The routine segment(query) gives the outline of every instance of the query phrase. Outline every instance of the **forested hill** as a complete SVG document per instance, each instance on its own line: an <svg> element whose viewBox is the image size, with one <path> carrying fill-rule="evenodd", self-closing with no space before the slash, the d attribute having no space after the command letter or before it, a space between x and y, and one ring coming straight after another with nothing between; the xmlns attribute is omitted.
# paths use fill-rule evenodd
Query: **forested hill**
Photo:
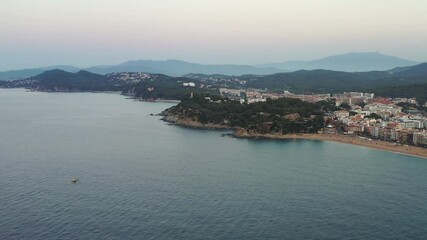
<svg viewBox="0 0 427 240"><path fill-rule="evenodd" d="M183 99L181 103L163 112L164 118L167 121L182 125L193 127L208 127L210 126L219 127L242 128L253 132L262 134L271 133L283 134L290 133L315 133L321 129L324 125L324 109L330 107L336 107L333 103L324 102L314 103L305 102L298 99L293 99L283 98L276 100L269 99L265 102L261 102L250 104L240 104L239 102L217 96L199 95Z"/></svg>
<svg viewBox="0 0 427 240"><path fill-rule="evenodd" d="M189 74L182 77L173 77L161 74L151 74L138 72L112 73L105 75L96 74L86 71L80 71L76 73L72 73L60 70L50 70L29 78L7 82L0 82L0 87L24 87L42 91L119 91L146 99L166 98L173 99L179 99L186 94L192 91L197 93L208 92L213 93L219 88L255 88L281 92L285 90L295 93L339 93L347 91L373 92L380 96L393 97L415 97L424 103L427 98L427 63L411 67L399 68L388 71L360 72L354 73L324 70L313 70L309 71L303 70L290 73L281 73L269 75L249 75L233 76L221 75ZM190 87L183 85L191 81L194 85Z"/></svg>
<svg viewBox="0 0 427 240"><path fill-rule="evenodd" d="M379 96L392 97L416 97L419 101L423 103L427 101L427 63L423 63L412 67L402 69L399 71L381 71L352 73L323 70L319 70L305 71L305 70L289 73L283 73L264 76L248 76L244 79L247 81L247 87L275 90L280 91L284 89L292 92L301 93L337 93L347 91L373 92Z"/></svg>
<svg viewBox="0 0 427 240"><path fill-rule="evenodd" d="M400 71L394 71L396 75L403 76L427 76L427 63L423 63L415 66L403 68L400 68Z"/></svg>
<svg viewBox="0 0 427 240"><path fill-rule="evenodd" d="M287 73L280 73L269 75L250 75L234 76L216 75L194 74L185 75L186 77L211 82L222 83L226 86L231 87L244 87L262 89L266 89L270 91L280 91L287 90L296 93L337 93L345 91L373 91L380 88L419 85L427 84L427 63L405 68L395 69L387 71L357 72L353 73L327 70L303 70Z"/></svg>
<svg viewBox="0 0 427 240"><path fill-rule="evenodd" d="M72 73L57 69L46 71L38 75L26 79L13 81L9 85L20 87L25 87L30 88L34 90L45 91L105 91L120 90L114 83L107 80L106 76L92 73L87 71L80 71L76 73Z"/></svg>
<svg viewBox="0 0 427 240"><path fill-rule="evenodd" d="M127 95L142 99L180 99L185 95L191 92L197 93L202 92L207 92L211 93L216 89L201 89L199 81L192 79L171 77L163 74L131 73L112 73L105 75L96 74L83 70L76 73L72 73L56 69L47 71L33 77L20 80L0 82L0 87L14 88L18 87L22 87L38 91L75 92L110 91L119 91ZM190 87L183 84L190 81L195 85Z"/></svg>
<svg viewBox="0 0 427 240"><path fill-rule="evenodd" d="M37 88L41 90L53 90L76 91L96 91L117 90L112 83L108 82L105 76L97 74L82 70L76 73L71 73L60 70L50 70L52 71L47 71L33 78L34 80L38 80L38 84Z"/></svg>
<svg viewBox="0 0 427 240"><path fill-rule="evenodd" d="M350 91L373 92L380 96L391 97L416 97L421 102L427 101L427 63L410 67L400 68L387 71L357 72L353 73L336 71L322 70L304 70L288 73L281 73L269 75L243 75L238 77L219 75L209 75L197 74L187 75L188 77L205 81L212 81L223 84L226 86L240 88L244 87L262 89L281 92L285 90L295 93L340 93L346 91Z"/></svg>
<svg viewBox="0 0 427 240"><path fill-rule="evenodd" d="M361 91L378 88L398 86L407 86L417 84L427 84L427 64L422 64L413 67L401 72L396 73L388 71L360 72L356 73L341 72L325 70L315 70L309 71L303 70L290 73L282 73L264 76L246 76L247 86L257 88L266 88L270 90L280 90L284 89L295 92L317 92L330 93L346 91Z"/></svg>

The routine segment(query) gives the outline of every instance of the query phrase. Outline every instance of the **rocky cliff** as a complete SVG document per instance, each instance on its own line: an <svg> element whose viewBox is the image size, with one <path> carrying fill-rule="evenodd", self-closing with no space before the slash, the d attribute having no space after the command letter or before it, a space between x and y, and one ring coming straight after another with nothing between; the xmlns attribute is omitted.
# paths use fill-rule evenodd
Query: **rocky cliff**
<svg viewBox="0 0 427 240"><path fill-rule="evenodd" d="M232 128L228 125L224 124L202 123L199 118L199 114L198 114L197 110L190 109L184 108L181 106L175 106L170 108L163 111L160 115L163 116L162 120L177 125L187 127L205 129L228 129Z"/></svg>

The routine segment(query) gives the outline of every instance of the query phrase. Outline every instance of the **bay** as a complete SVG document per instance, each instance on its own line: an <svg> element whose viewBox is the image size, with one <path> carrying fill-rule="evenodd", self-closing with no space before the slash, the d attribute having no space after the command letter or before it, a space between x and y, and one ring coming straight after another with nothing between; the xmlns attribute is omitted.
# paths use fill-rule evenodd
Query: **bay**
<svg viewBox="0 0 427 240"><path fill-rule="evenodd" d="M0 89L0 239L392 239L427 239L427 160L420 158L338 143L306 140L290 141L263 141L235 139L221 136L222 131L195 130L169 125L156 116L149 116L170 107L171 103L151 103L134 101L118 94L96 93L53 93L27 92L22 89ZM70 182L74 175L80 179L75 185Z"/></svg>

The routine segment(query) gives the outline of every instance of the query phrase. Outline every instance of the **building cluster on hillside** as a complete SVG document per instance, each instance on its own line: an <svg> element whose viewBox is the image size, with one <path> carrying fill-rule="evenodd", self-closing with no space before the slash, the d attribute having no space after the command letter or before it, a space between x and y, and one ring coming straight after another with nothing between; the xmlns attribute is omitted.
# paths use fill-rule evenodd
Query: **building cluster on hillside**
<svg viewBox="0 0 427 240"><path fill-rule="evenodd" d="M363 107L351 105L353 109L350 111L342 110L334 112L333 116L329 120L337 127L341 127L345 134L350 134L366 136L387 141L392 141L397 143L414 145L427 147L427 118L420 112L412 113L406 112L402 112L402 107L396 105L395 103L405 102L406 103L413 101L410 99L393 99L373 98Z"/></svg>
<svg viewBox="0 0 427 240"><path fill-rule="evenodd" d="M315 102L321 101L323 100L327 100L331 98L331 94L294 94L288 91L284 91L283 95L282 97L299 99L305 101L314 103Z"/></svg>
<svg viewBox="0 0 427 240"><path fill-rule="evenodd" d="M149 74L141 72L121 72L119 73L110 73L106 75L108 77L106 78L114 79L126 82L127 83L137 83L143 80L150 79L153 77Z"/></svg>
<svg viewBox="0 0 427 240"><path fill-rule="evenodd" d="M275 100L273 99L283 98L284 96L283 94L279 93L266 92L262 90L254 89L236 89L224 88L220 88L219 90L221 95L225 97L227 97L233 100L240 101L243 105L243 103L247 103L249 104L257 102L264 102L269 98Z"/></svg>
<svg viewBox="0 0 427 240"><path fill-rule="evenodd" d="M7 82L6 86L9 87L14 87L16 88L30 86L38 83L40 81L35 78L28 78L24 79L21 79L13 81Z"/></svg>
<svg viewBox="0 0 427 240"><path fill-rule="evenodd" d="M228 97L232 99L241 101L243 103L250 103L266 101L267 98L276 99L285 97L288 98L292 98L314 103L320 101L325 100L329 100L334 99L338 107L341 103L353 104L358 104L369 100L374 98L374 93L345 92L342 94L336 94L332 95L328 93L324 94L295 94L288 91L281 93L267 92L262 90L256 89L241 89L219 88L221 95Z"/></svg>
<svg viewBox="0 0 427 240"><path fill-rule="evenodd" d="M285 97L288 98L292 98L314 103L320 101L324 100L328 100L335 99L337 106L343 103L354 104L360 103L375 98L373 93L344 92L343 94L338 94L332 95L327 93L325 94L295 94L288 91L281 93L267 92L262 90L256 89L241 89L219 88L221 95L228 97L232 99L241 101L243 103L250 103L266 101L267 98L276 99Z"/></svg>
<svg viewBox="0 0 427 240"><path fill-rule="evenodd" d="M194 79L202 83L208 88L215 86L218 87L243 86L247 83L247 81L239 78L238 77L221 75L214 75L194 74L188 74L183 76L183 77L191 79Z"/></svg>
<svg viewBox="0 0 427 240"><path fill-rule="evenodd" d="M184 82L181 84L185 87L194 87L197 85L193 82Z"/></svg>
<svg viewBox="0 0 427 240"><path fill-rule="evenodd" d="M337 106L343 104L341 103L354 104L359 104L367 101L374 98L374 94L372 93L349 92L348 92L344 92L343 94L335 94L331 97L335 99Z"/></svg>

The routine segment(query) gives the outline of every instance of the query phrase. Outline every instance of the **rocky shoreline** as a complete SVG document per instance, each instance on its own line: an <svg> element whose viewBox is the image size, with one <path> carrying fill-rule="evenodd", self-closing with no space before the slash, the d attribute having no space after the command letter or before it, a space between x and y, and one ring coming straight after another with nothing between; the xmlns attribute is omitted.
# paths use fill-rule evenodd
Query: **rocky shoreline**
<svg viewBox="0 0 427 240"><path fill-rule="evenodd" d="M204 124L191 118L177 115L170 112L167 109L159 115L163 116L162 120L175 125L192 128L199 129L230 130L234 132L226 135L236 138L257 139L282 140L288 140L301 139L308 140L329 141L366 147L407 155L425 158L427 158L427 148L423 148L414 146L403 145L385 141L362 138L355 136L335 134L308 134L304 133L298 134L281 134L271 133L263 134L247 130L239 127L235 128L222 124Z"/></svg>
<svg viewBox="0 0 427 240"><path fill-rule="evenodd" d="M159 114L159 115L163 117L160 119L171 124L184 127L200 129L207 129L224 130L233 129L226 125L214 124L208 123L210 124L204 124L191 118L174 115L169 113L166 110Z"/></svg>

